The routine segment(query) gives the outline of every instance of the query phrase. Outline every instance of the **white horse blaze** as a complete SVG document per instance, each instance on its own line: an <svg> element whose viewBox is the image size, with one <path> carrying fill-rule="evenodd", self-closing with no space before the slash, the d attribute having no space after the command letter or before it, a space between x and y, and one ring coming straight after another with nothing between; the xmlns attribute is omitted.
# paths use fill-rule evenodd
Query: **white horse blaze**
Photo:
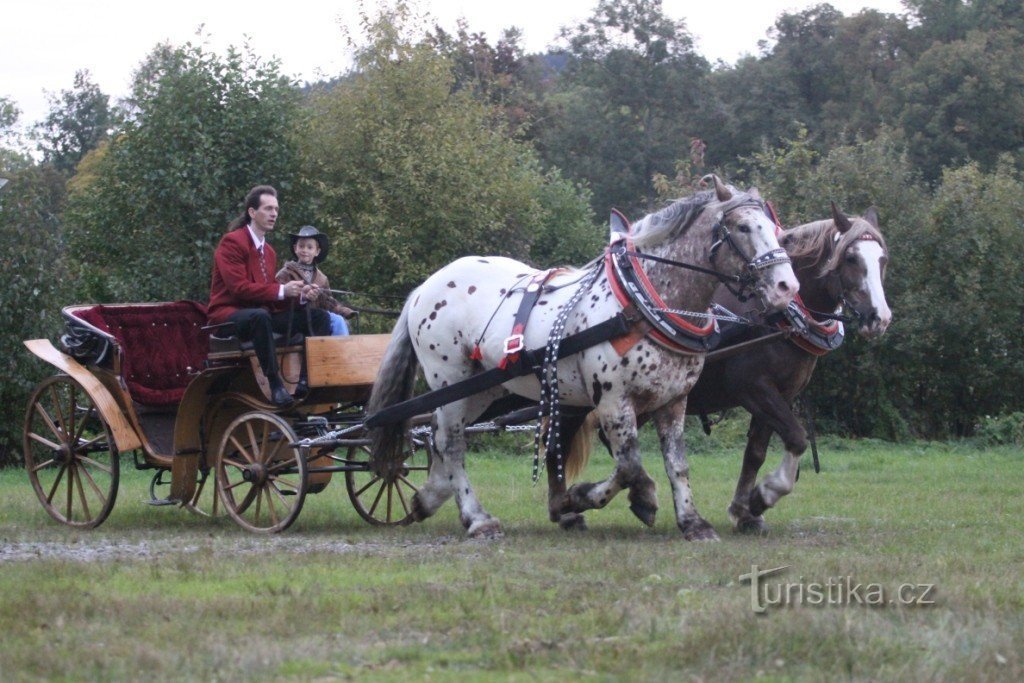
<svg viewBox="0 0 1024 683"><path fill-rule="evenodd" d="M872 336L879 336L884 333L891 321L892 314L885 297L882 276L882 260L885 256L884 251L879 243L873 240L860 240L851 250L856 252L862 262L866 272L865 276L862 282L862 290L867 296L875 310L879 320L871 322L870 331Z"/></svg>

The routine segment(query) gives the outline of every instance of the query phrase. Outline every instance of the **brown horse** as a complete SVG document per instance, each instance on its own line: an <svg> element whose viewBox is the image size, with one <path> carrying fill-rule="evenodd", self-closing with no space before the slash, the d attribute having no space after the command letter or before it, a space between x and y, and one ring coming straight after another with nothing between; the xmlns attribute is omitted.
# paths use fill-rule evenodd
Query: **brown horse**
<svg viewBox="0 0 1024 683"><path fill-rule="evenodd" d="M775 337L733 355L712 353L687 400L686 414L704 416L741 405L752 415L742 467L729 514L738 531L765 531L764 511L793 489L800 457L808 447L806 432L792 409L792 402L808 384L819 356L841 341L841 327L830 321L815 320L813 312L831 313L841 306L858 321L858 332L867 339L882 336L892 319L883 288L888 253L874 207L867 210L863 217L848 218L833 205L833 218L795 227L781 234L780 243L790 255L800 286L801 311L810 327L802 333L792 326L788 335ZM758 326L743 326L728 342L740 345L767 334L765 325L773 325L750 303L743 304L721 287L714 300L728 309L756 322ZM565 469L568 476L583 469L588 455L591 429L584 425L570 449ZM780 435L785 451L781 465L756 486L757 474L764 462L772 432ZM549 475L550 518L566 528L584 526L582 518L557 514L553 504L561 498L565 483ZM563 433L572 432L567 420L563 420Z"/></svg>

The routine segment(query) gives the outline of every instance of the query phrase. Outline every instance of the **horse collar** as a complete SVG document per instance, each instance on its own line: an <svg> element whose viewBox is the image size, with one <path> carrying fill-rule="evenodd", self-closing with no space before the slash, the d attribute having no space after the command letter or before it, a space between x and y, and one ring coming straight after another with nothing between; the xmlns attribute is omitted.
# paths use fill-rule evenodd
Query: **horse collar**
<svg viewBox="0 0 1024 683"><path fill-rule="evenodd" d="M646 335L661 346L671 351L687 354L705 353L716 345L720 334L716 319L710 313L707 325L700 327L673 313L665 312L666 305L643 270L634 250L631 238L625 234L616 242L624 242L625 249L610 247L605 253L605 272L611 288L623 310L638 312L651 328Z"/></svg>
<svg viewBox="0 0 1024 683"><path fill-rule="evenodd" d="M823 356L841 346L845 337L845 329L843 323L837 320L818 321L813 316L810 311L804 304L798 293L794 299L783 313L782 320L777 324L780 329L792 331L791 341L802 349L816 356Z"/></svg>

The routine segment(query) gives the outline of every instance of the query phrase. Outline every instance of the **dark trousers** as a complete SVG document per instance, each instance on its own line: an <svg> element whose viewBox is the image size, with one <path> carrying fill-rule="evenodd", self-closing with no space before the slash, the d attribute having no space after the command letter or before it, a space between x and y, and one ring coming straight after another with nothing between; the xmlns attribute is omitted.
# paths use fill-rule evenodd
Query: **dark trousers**
<svg viewBox="0 0 1024 683"><path fill-rule="evenodd" d="M280 371L276 354L276 346L273 336L274 332L285 334L297 332L307 336L329 336L331 332L330 318L325 310L297 306L288 310L272 314L261 308L241 309L229 316L228 320L234 324L236 335L243 341L251 341L262 370L273 387L280 381Z"/></svg>

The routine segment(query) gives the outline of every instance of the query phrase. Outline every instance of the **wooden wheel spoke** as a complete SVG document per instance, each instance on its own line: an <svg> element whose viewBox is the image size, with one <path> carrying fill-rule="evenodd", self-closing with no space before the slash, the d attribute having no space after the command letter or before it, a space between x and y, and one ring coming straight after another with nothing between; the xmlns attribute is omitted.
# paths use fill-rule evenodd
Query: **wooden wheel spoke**
<svg viewBox="0 0 1024 683"><path fill-rule="evenodd" d="M57 414L58 422L61 427L56 433L58 434L63 433L66 439L70 432L67 428L67 422L62 409L60 396L58 394L55 384L50 384L50 391L53 402L53 406Z"/></svg>
<svg viewBox="0 0 1024 683"><path fill-rule="evenodd" d="M242 479L232 484L222 486L225 491L230 491L237 487L245 484L249 484L251 482Z"/></svg>
<svg viewBox="0 0 1024 683"><path fill-rule="evenodd" d="M88 482L101 501L102 505L106 505L107 500L106 497L86 468L79 468L78 475L80 480L83 474L84 474Z"/></svg>
<svg viewBox="0 0 1024 683"><path fill-rule="evenodd" d="M368 483L361 488L356 491L354 495L357 497L359 497L376 482L381 480L380 476L375 475Z"/></svg>
<svg viewBox="0 0 1024 683"><path fill-rule="evenodd" d="M263 493L262 488L258 487L253 487L256 492L256 502L254 521L255 525L259 523Z"/></svg>
<svg viewBox="0 0 1024 683"><path fill-rule="evenodd" d="M79 443L85 431L85 428L89 421L95 414L96 409L94 405L90 404L89 407L83 416L80 416L79 423L71 443ZM99 437L98 435L88 442L88 444L94 443Z"/></svg>
<svg viewBox="0 0 1024 683"><path fill-rule="evenodd" d="M386 486L387 491L386 514L386 519L389 524L392 522L393 498L393 490L394 484L390 482Z"/></svg>
<svg viewBox="0 0 1024 683"><path fill-rule="evenodd" d="M77 460L96 468L108 474L108 475L112 474L112 468L92 458L81 456L77 456Z"/></svg>
<svg viewBox="0 0 1024 683"><path fill-rule="evenodd" d="M378 504L379 504L384 492L387 486L386 482L378 489L377 494L371 507L368 513L372 516L376 511Z"/></svg>
<svg viewBox="0 0 1024 683"><path fill-rule="evenodd" d="M273 482L275 486L275 491L277 485L282 485L293 490L298 491L299 487L298 485L286 480L282 479L279 477L270 477L269 481Z"/></svg>
<svg viewBox="0 0 1024 683"><path fill-rule="evenodd" d="M410 488L415 492L419 490L417 486L410 481L403 475L399 475L398 479L406 484Z"/></svg>
<svg viewBox="0 0 1024 683"><path fill-rule="evenodd" d="M238 440L234 434L231 434L229 439L234 445L238 452L244 456L249 463L254 463L255 459ZM250 429L251 432L251 426Z"/></svg>
<svg viewBox="0 0 1024 683"><path fill-rule="evenodd" d="M72 473L76 482L79 496L85 515L85 519L88 520L92 518L82 483L81 468L76 467L72 469Z"/></svg>
<svg viewBox="0 0 1024 683"><path fill-rule="evenodd" d="M66 439L67 437L57 425L50 414L46 410L41 403L37 402L35 405L35 409L55 436L62 441Z"/></svg>
<svg viewBox="0 0 1024 683"><path fill-rule="evenodd" d="M277 526L280 522L273 501L272 491L282 498L282 504L286 507L288 506L283 501L283 496L272 486L268 486L266 491L267 505L267 509L271 519L272 525Z"/></svg>
<svg viewBox="0 0 1024 683"><path fill-rule="evenodd" d="M409 515L411 511L408 505L404 495L402 491L402 487L396 484L396 491L406 517ZM404 481L407 485L411 485L404 477L400 477L401 481Z"/></svg>
<svg viewBox="0 0 1024 683"><path fill-rule="evenodd" d="M41 470L46 468L50 466L57 461L54 457L42 463L37 465L36 465L31 469L31 473L35 474Z"/></svg>
<svg viewBox="0 0 1024 683"><path fill-rule="evenodd" d="M72 521L72 517L74 494L73 484L74 482L74 467L70 464L68 467L67 484L67 503L66 508L67 512L66 517L67 521Z"/></svg>
<svg viewBox="0 0 1024 683"><path fill-rule="evenodd" d="M225 457L222 461L224 465L229 465L236 468L240 470L244 469L248 464L237 460Z"/></svg>
<svg viewBox="0 0 1024 683"><path fill-rule="evenodd" d="M33 432L28 433L29 438L43 445L52 450L60 450L60 445L53 442L49 440L44 437Z"/></svg>
<svg viewBox="0 0 1024 683"><path fill-rule="evenodd" d="M55 494L64 474L67 469L67 464L62 464L56 478L46 499L48 504L51 505Z"/></svg>

